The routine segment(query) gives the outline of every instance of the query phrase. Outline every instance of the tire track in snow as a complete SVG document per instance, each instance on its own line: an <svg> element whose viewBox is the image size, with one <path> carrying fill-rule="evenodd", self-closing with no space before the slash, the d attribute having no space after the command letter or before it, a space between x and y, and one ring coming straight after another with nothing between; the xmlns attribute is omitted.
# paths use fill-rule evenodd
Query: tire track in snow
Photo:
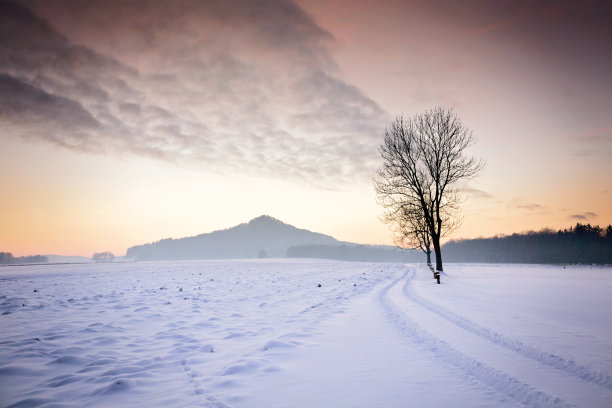
<svg viewBox="0 0 612 408"><path fill-rule="evenodd" d="M415 294L410 288L412 279L407 279L403 287L403 293L407 298L462 329L463 329L482 338L523 356L564 372L581 379L603 387L612 390L612 377L604 373L592 369L586 366L580 365L573 361L551 353L537 349L517 339L513 339L482 326L453 312L443 308L428 301Z"/></svg>
<svg viewBox="0 0 612 408"><path fill-rule="evenodd" d="M457 368L467 376L476 379L488 387L525 405L536 407L574 407L558 397L549 395L492 367L488 366L474 358L468 356L456 349L452 345L428 332L415 322L399 307L390 299L389 291L404 280L414 278L414 269L408 278L410 271L406 271L403 275L383 288L379 295L379 300L386 313L388 318L397 329L409 338L419 347L430 353L435 357Z"/></svg>

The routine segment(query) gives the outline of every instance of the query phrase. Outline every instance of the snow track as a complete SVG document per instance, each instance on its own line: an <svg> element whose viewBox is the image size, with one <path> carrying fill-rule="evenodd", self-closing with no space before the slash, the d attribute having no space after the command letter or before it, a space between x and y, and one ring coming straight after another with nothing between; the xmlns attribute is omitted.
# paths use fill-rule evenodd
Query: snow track
<svg viewBox="0 0 612 408"><path fill-rule="evenodd" d="M407 279L403 287L403 292L407 298L425 308L430 312L434 313L451 323L467 331L523 356L567 373L581 379L606 388L612 391L612 377L606 374L582 365L558 355L537 349L528 344L499 333L478 324L455 313L432 303L417 295L412 288L412 279Z"/></svg>
<svg viewBox="0 0 612 408"><path fill-rule="evenodd" d="M442 285L437 285L428 270L399 264L290 260L217 261L35 266L0 269L0 407L131 407L276 408L343 407L430 408L450 406L461 408L488 407L612 407L612 274L609 268L495 265L451 265Z"/></svg>
<svg viewBox="0 0 612 408"><path fill-rule="evenodd" d="M415 294L412 287L416 271L412 268L380 290L379 300L390 322L409 340L436 360L455 367L466 378L475 380L522 405L534 407L609 406L612 399L610 376L560 356L542 351L520 341L494 331L435 304ZM575 399L576 394L587 398Z"/></svg>
<svg viewBox="0 0 612 408"><path fill-rule="evenodd" d="M404 284L403 280L414 278L414 270L407 272L399 279L386 286L380 293L380 301L390 320L401 332L407 336L419 347L432 354L437 360L441 360L459 369L465 375L473 378L503 394L507 395L521 403L529 406L546 407L572 407L557 397L551 396L535 389L529 385L511 377L500 371L488 366L474 358L466 355L445 341L431 334L410 318L409 314L405 312L401 305L390 293L393 288Z"/></svg>

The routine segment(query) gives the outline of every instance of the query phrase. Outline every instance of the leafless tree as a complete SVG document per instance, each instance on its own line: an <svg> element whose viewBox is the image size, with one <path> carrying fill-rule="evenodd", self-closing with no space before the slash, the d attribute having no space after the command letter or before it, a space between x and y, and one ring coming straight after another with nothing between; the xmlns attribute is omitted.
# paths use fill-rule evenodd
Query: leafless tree
<svg viewBox="0 0 612 408"><path fill-rule="evenodd" d="M393 208L389 208L382 217L382 221L390 225L393 235L393 240L396 246L405 249L419 249L425 253L427 257L427 263L431 264L431 239L420 207L411 203L405 203L404 205Z"/></svg>
<svg viewBox="0 0 612 408"><path fill-rule="evenodd" d="M460 184L476 176L483 167L484 163L476 158L466 155L466 149L473 145L475 140L471 131L464 126L453 110L442 108L435 108L407 119L402 116L398 117L385 132L384 142L379 149L383 160L383 164L374 180L378 201L385 209L382 220L390 225L395 234L396 243L404 244L399 246L426 249L429 240L434 249L436 260L436 270L443 271L443 266L440 245L440 238L457 228L460 224L459 205L461 201Z"/></svg>

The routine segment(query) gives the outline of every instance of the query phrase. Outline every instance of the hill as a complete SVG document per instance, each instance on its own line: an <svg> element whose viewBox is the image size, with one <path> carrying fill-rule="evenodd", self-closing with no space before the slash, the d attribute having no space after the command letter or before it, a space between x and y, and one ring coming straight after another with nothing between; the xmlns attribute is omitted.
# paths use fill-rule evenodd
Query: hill
<svg viewBox="0 0 612 408"><path fill-rule="evenodd" d="M127 251L126 257L138 260L185 260L208 259L253 258L313 257L361 261L407 261L414 260L412 252L398 251L394 247L362 245L342 242L328 235L297 228L272 217L265 215L231 228L178 239L170 238L147 244L130 247Z"/></svg>
<svg viewBox="0 0 612 408"><path fill-rule="evenodd" d="M226 229L178 239L164 239L157 242L132 247L127 250L126 256L140 260L202 259L233 258L284 257L288 248L292 246L310 244L332 245L340 243L333 237L294 227L269 216L264 215L242 224Z"/></svg>

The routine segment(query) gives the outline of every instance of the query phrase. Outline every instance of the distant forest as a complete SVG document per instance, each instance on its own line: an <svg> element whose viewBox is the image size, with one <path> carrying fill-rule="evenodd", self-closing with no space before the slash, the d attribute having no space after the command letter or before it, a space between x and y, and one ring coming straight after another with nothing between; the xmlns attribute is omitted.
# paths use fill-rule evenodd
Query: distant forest
<svg viewBox="0 0 612 408"><path fill-rule="evenodd" d="M179 240L163 240L156 243L130 248L127 253L138 260L175 259L206 259L266 257L279 258L319 258L349 261L422 263L426 258L421 251L407 250L386 246L364 245L340 242L330 237L285 225L273 219L261 218L231 229ZM444 262L458 262L511 263L612 265L612 225L602 228L596 225L578 223L573 227L556 231L551 229L487 238L452 240L442 246ZM0 252L0 265L46 263L50 261L43 255L15 257L9 252ZM112 260L112 253L94 254L106 261Z"/></svg>
<svg viewBox="0 0 612 408"><path fill-rule="evenodd" d="M467 239L450 241L443 246L442 251L444 262L520 263L557 264L563 263L574 264L612 264L612 224L605 228L577 223L574 227L562 230L546 229L517 234L487 238Z"/></svg>
<svg viewBox="0 0 612 408"><path fill-rule="evenodd" d="M5 265L10 264L17 264L40 263L47 263L48 259L46 256L38 255L31 256L15 257L9 252L0 252L0 265L3 264Z"/></svg>
<svg viewBox="0 0 612 408"><path fill-rule="evenodd" d="M345 244L341 245L306 245L292 246L287 250L286 257L291 258L316 258L363 262L425 262L425 256L421 251L411 250L404 250L387 246L375 246L355 244Z"/></svg>

